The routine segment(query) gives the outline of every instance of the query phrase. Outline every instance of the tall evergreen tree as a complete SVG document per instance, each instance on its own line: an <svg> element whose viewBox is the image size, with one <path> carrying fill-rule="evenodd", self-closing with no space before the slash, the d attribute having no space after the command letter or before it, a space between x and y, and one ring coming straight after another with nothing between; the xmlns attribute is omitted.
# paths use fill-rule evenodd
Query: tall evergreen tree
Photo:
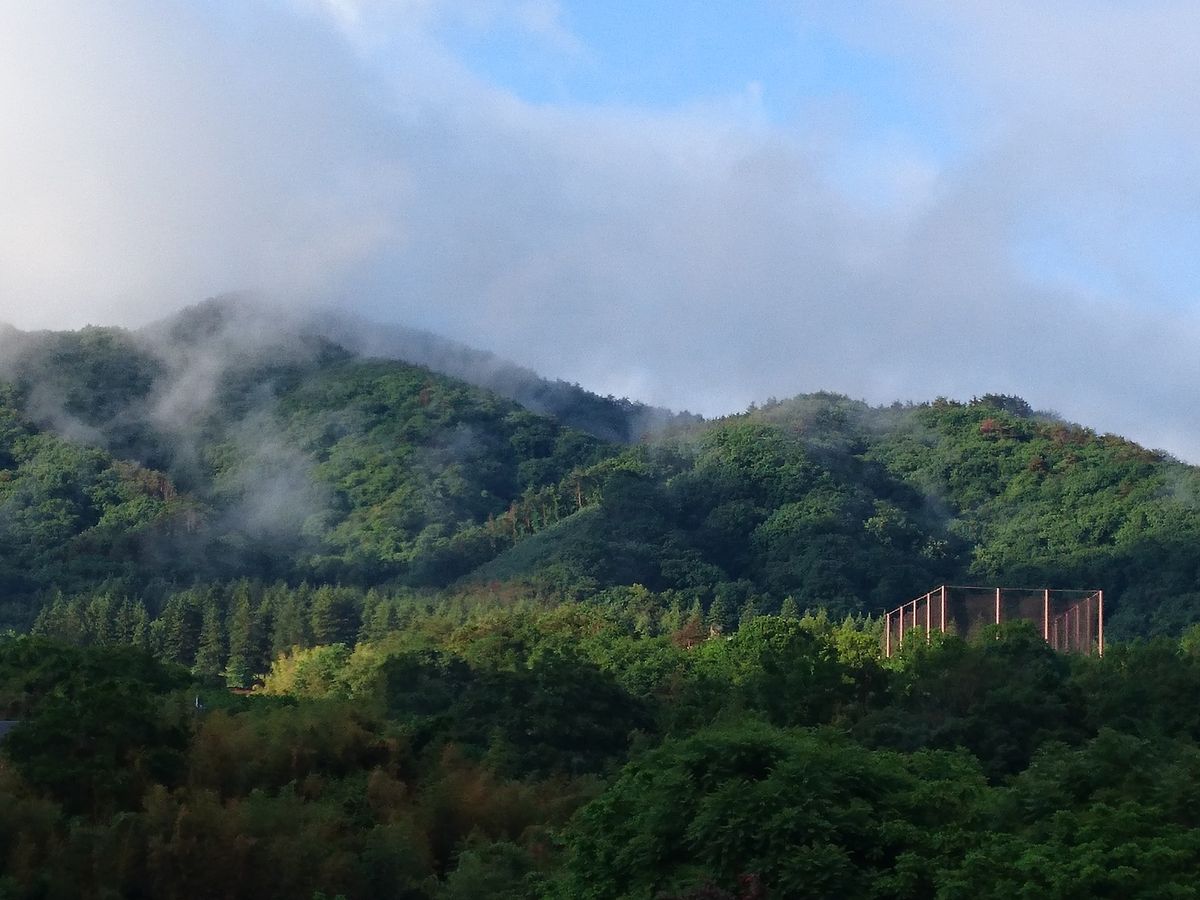
<svg viewBox="0 0 1200 900"><path fill-rule="evenodd" d="M313 595L311 614L311 623L313 639L319 645L339 643L352 644L358 629L358 612L353 593L345 589L326 585L317 589Z"/></svg>
<svg viewBox="0 0 1200 900"><path fill-rule="evenodd" d="M172 595L165 604L160 615L154 622L152 628L152 645L155 653L164 660L178 663L190 668L194 664L199 642L204 607L203 598L212 592L190 589Z"/></svg>
<svg viewBox="0 0 1200 900"><path fill-rule="evenodd" d="M117 611L118 605L112 595L106 592L93 597L88 602L84 612L84 618L86 625L86 643L107 646L121 642L117 629Z"/></svg>
<svg viewBox="0 0 1200 900"><path fill-rule="evenodd" d="M781 606L779 614L781 618L790 619L800 619L800 613L799 606L794 597L789 595L784 600Z"/></svg>
<svg viewBox="0 0 1200 900"><path fill-rule="evenodd" d="M727 595L720 592L710 605L706 619L706 624L719 632L728 633L732 631L736 618L735 610Z"/></svg>
<svg viewBox="0 0 1200 900"><path fill-rule="evenodd" d="M758 603L754 597L749 597L743 605L739 612L738 619L738 625L739 629L747 625L761 614Z"/></svg>
<svg viewBox="0 0 1200 900"><path fill-rule="evenodd" d="M209 596L205 602L198 646L193 667L193 673L203 678L214 678L222 672L225 656L225 641L223 625L220 610L215 597Z"/></svg>
<svg viewBox="0 0 1200 900"><path fill-rule="evenodd" d="M279 584L272 587L267 593L273 618L273 626L271 640L271 655L276 657L289 651L294 647L309 647L312 642L309 621L309 602L312 591L306 583L294 589L290 589L285 585Z"/></svg>
<svg viewBox="0 0 1200 900"><path fill-rule="evenodd" d="M675 596L672 600L669 606L661 615L659 619L659 632L669 634L678 630L683 624L685 620L683 609L679 597Z"/></svg>
<svg viewBox="0 0 1200 900"><path fill-rule="evenodd" d="M117 613L117 620L116 629L120 642L143 648L147 646L149 631L148 617L144 604L141 600L126 597L121 603Z"/></svg>
<svg viewBox="0 0 1200 900"><path fill-rule="evenodd" d="M396 628L397 624L395 613L395 607L392 599L384 596L377 589L370 589L364 597L362 615L362 623L358 637L358 641L372 641L379 640Z"/></svg>
<svg viewBox="0 0 1200 900"><path fill-rule="evenodd" d="M228 616L227 628L229 643L228 661L223 674L229 687L247 688L262 662L259 658L258 639L249 583L244 580L235 585Z"/></svg>

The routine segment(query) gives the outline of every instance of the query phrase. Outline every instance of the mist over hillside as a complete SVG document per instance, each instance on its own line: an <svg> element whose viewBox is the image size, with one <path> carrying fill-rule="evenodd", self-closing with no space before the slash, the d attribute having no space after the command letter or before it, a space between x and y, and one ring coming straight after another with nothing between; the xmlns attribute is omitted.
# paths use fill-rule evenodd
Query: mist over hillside
<svg viewBox="0 0 1200 900"><path fill-rule="evenodd" d="M545 379L528 369L494 355L426 331L371 321L350 313L276 305L248 297L230 296L208 300L137 330L104 329L133 353L155 359L163 370L154 390L156 407L143 414L162 422L195 418L212 400L216 385L225 375L233 376L250 366L318 361L321 354L345 353L362 357L392 359L424 367L498 393L535 412L552 416L604 440L627 443L674 424L699 420L698 416L650 406L629 398L601 397L575 384ZM52 332L25 333L0 322L0 371L18 378L35 357L56 353L53 342L66 340Z"/></svg>
<svg viewBox="0 0 1200 900"><path fill-rule="evenodd" d="M1200 3L762 0L113 0L0 3L0 708L0 900L1200 900L1200 417L1200 205Z"/></svg>
<svg viewBox="0 0 1200 900"><path fill-rule="evenodd" d="M875 406L827 391L765 402L709 421L592 395L420 332L379 329L351 320L291 316L229 299L199 305L147 328L0 334L0 718L17 720L0 749L0 897L74 896L82 884L132 896L322 897L741 900L778 896L917 897L1009 897L1036 883L1039 896L1074 897L1085 880L1103 894L1137 896L1133 881L1189 886L1195 866L1195 695L1200 675L1200 470L1114 435L1097 433L1004 394ZM1028 622L990 627L970 641L939 633L882 659L879 613L945 582L1104 589L1106 654L1058 654ZM1046 866L1024 867L1051 845L1060 892L1042 891ZM1087 862L1097 843L1126 860L1118 874ZM816 834L822 841L798 871L795 861Z"/></svg>
<svg viewBox="0 0 1200 900"><path fill-rule="evenodd" d="M828 392L765 402L741 414L708 421L588 393L420 331L383 328L353 318L291 314L241 298L210 300L138 331L104 328L0 335L0 379L8 422L0 538L8 542L10 619L29 621L53 592L84 593L96 587L144 596L152 610L187 584L241 578L447 590L510 584L541 594L605 602L611 591L647 590L661 606L700 604L707 617L729 629L746 610L778 611L785 602L838 613L874 613L949 579L1106 588L1116 633L1175 632L1200 617L1200 578L1188 542L1200 529L1198 470L1114 436L1100 435L1004 395L875 407Z"/></svg>

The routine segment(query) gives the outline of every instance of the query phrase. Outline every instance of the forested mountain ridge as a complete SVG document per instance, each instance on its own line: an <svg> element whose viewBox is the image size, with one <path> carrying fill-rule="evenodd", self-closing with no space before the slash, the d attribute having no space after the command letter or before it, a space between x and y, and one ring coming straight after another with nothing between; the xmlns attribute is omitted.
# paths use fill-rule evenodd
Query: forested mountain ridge
<svg viewBox="0 0 1200 900"><path fill-rule="evenodd" d="M487 535L474 533L522 497L616 451L594 438L527 411L495 395L398 361L360 360L334 344L304 336L260 346L211 347L213 334L173 333L179 353L165 360L146 350L134 335L119 330L90 328L74 333L36 335L5 359L11 380L1 400L8 418L57 446L81 448L111 466L130 458L164 485L161 492L189 506L188 537L159 553L140 552L130 559L131 573L115 589L140 591L152 584L247 576L382 581L403 575L418 583L443 582L471 568L472 541L487 543ZM6 519L53 517L53 496L29 490L9 490ZM78 593L96 585L69 572L31 569L32 586ZM63 464L61 492L79 496L89 489L86 478ZM9 453L10 481L30 485L31 459ZM38 536L21 533L13 540L38 541ZM81 513L73 519L82 530L88 517ZM29 593L9 584L8 594Z"/></svg>
<svg viewBox="0 0 1200 900"><path fill-rule="evenodd" d="M12 389L0 388L0 598L0 621L19 622L28 618L28 600L53 587L97 588L110 581L128 579L138 569L166 561L155 550L165 550L176 536L192 527L196 505L178 494L168 478L159 473L38 429L17 411Z"/></svg>
<svg viewBox="0 0 1200 900"><path fill-rule="evenodd" d="M969 580L1105 588L1116 634L1175 633L1200 617L1200 565L1191 549L1200 533L1198 470L1124 440L1035 413L1018 398L990 394L971 400L873 407L833 394L806 395L709 422L684 417L633 445L607 442L485 391L404 361L363 357L302 321L265 326L262 311L229 301L204 304L140 333L105 328L0 337L1 406L18 433L38 436L40 451L20 450L6 431L4 515L6 620L27 626L55 590L69 598L99 592L140 599L153 619L177 590L237 580L477 593L481 588L619 604L644 591L662 608L700 606L709 622L727 632L746 616L793 606L843 613L877 612L942 581ZM116 483L155 485L137 504L93 487L94 475L43 448L87 456L96 471L125 472Z"/></svg>
<svg viewBox="0 0 1200 900"><path fill-rule="evenodd" d="M1200 613L1200 569L1193 549L1200 534L1200 474L1196 469L1112 435L1100 435L1052 416L1035 414L1018 398L990 395L963 403L950 401L876 408L835 395L817 394L776 403L704 425L683 438L628 450L616 461L622 476L608 482L600 512L509 551L482 571L499 576L566 566L606 586L635 583L666 591L711 585L717 623L729 629L743 610L776 611L784 599L833 612L878 612L943 580L976 580L988 583L1101 587L1112 597L1115 634L1176 633Z"/></svg>
<svg viewBox="0 0 1200 900"><path fill-rule="evenodd" d="M283 324L268 331L216 304L199 307L146 333L101 328L0 338L0 719L20 720L0 745L0 898L151 896L558 900L765 900L771 898L1193 897L1200 858L1200 722L1192 699L1200 688L1200 471L1163 455L1037 412L1011 395L875 407L828 392L796 397L709 422L682 416L634 443L611 441L410 361L363 356L336 335ZM966 580L1105 588L1111 641L1104 658L1057 654L1026 624L991 628L971 643L940 634L883 660L875 614L940 582ZM626 408L595 397L579 410Z"/></svg>

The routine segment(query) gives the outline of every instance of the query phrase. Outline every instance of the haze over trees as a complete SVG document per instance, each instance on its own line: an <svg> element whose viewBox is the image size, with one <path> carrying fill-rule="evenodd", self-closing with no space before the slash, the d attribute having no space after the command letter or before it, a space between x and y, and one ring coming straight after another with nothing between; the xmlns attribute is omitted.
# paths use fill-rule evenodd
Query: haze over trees
<svg viewBox="0 0 1200 900"><path fill-rule="evenodd" d="M146 329L0 335L0 633L0 717L22 720L0 747L0 897L738 897L1191 896L1200 846L1195 839L1199 596L1200 471L1161 454L1032 409L1017 397L996 395L876 408L835 394L804 395L707 422L547 381L479 353L407 331L370 339L356 323L277 318L251 306L221 300ZM1103 660L1058 657L1031 630L1004 627L971 644L948 638L881 661L875 615L944 581L1104 588L1113 647Z"/></svg>
<svg viewBox="0 0 1200 900"><path fill-rule="evenodd" d="M777 612L786 600L836 613L875 613L946 580L1105 587L1116 636L1177 632L1200 617L1194 541L1200 527L1198 470L1124 440L1034 412L1019 398L996 395L877 408L830 393L801 396L714 421L647 411L633 403L553 388L580 401L552 417L535 413L485 390L400 360L357 356L303 319L281 324L253 306L224 301L202 305L142 333L100 328L5 337L0 395L0 578L4 624L26 627L61 594L67 602L100 593L143 605L154 620L174 593L207 585L224 596L233 581L394 589L460 590L495 583L587 600L639 586L686 608L696 601L728 627L747 608ZM639 430L650 420L661 425L651 436Z"/></svg>

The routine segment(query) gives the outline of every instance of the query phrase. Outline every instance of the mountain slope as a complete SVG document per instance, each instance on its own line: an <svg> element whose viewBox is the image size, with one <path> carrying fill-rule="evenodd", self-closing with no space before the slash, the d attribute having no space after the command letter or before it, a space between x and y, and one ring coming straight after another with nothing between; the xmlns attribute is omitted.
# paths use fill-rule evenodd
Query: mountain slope
<svg viewBox="0 0 1200 900"><path fill-rule="evenodd" d="M616 451L588 435L524 410L504 398L403 362L360 359L324 338L284 330L272 340L235 332L208 308L151 339L117 329L88 328L75 333L9 335L0 373L7 377L7 412L35 437L65 450L44 466L75 495L91 491L91 482L64 453L83 454L95 467L158 467L163 490L190 510L186 539L143 549L126 569L97 568L107 579L121 575L120 590L144 591L151 581L257 577L372 583L396 579L421 584L444 584L503 547L504 536L487 521L503 514L524 495L556 483L574 468L591 464ZM14 540L51 553L64 536L47 530L52 513L38 501L36 516L20 516L12 499L5 508ZM31 578L9 587L18 600L50 587L85 591L90 583L64 575L62 580ZM87 515L78 514L73 537L91 527ZM146 523L130 520L130 535Z"/></svg>
<svg viewBox="0 0 1200 900"><path fill-rule="evenodd" d="M18 411L13 391L0 387L0 599L0 626L28 619L22 601L35 594L55 588L71 591L93 588L155 570L167 575L169 554L159 553L194 524L195 508L186 498L177 495L169 479L158 473L38 429Z"/></svg>
<svg viewBox="0 0 1200 900"><path fill-rule="evenodd" d="M137 514L89 507L52 535L52 509L30 516L15 498L40 494L10 490L4 526L13 547L9 594L26 605L50 587L79 592L114 578L122 591L161 593L192 582L248 577L320 584L403 585L470 592L497 581L544 594L621 602L631 589L651 591L660 605L700 606L711 623L733 629L740 616L792 604L840 613L880 611L945 580L1105 588L1117 635L1173 631L1200 619L1200 565L1192 549L1200 535L1198 470L1122 440L1032 412L1019 398L987 395L977 400L876 408L833 394L810 394L712 422L676 419L668 433L632 446L602 440L497 395L408 362L364 357L303 321L279 319L244 305L209 303L140 333L98 328L63 334L0 334L0 379L5 380L8 416L55 452L16 461L13 472L37 463L70 494L87 497L100 473L112 471L117 484L160 483L159 500L138 499ZM103 521L115 564L100 563L77 538ZM187 529L164 525L186 508ZM75 547L70 565L60 564L64 546Z"/></svg>
<svg viewBox="0 0 1200 900"><path fill-rule="evenodd" d="M660 591L684 591L720 603L725 625L732 625L738 608L777 609L786 597L835 612L880 611L947 579L990 583L1099 587L1107 590L1116 634L1175 632L1200 618L1200 563L1193 549L1200 538L1200 471L1116 437L1034 414L1016 398L992 396L964 403L941 400L920 406L876 408L824 393L798 398L706 425L675 445L630 450L604 466L621 473L606 480L600 514L571 524L538 547L516 547L481 571L483 577L550 572L554 580L602 587L638 582Z"/></svg>

